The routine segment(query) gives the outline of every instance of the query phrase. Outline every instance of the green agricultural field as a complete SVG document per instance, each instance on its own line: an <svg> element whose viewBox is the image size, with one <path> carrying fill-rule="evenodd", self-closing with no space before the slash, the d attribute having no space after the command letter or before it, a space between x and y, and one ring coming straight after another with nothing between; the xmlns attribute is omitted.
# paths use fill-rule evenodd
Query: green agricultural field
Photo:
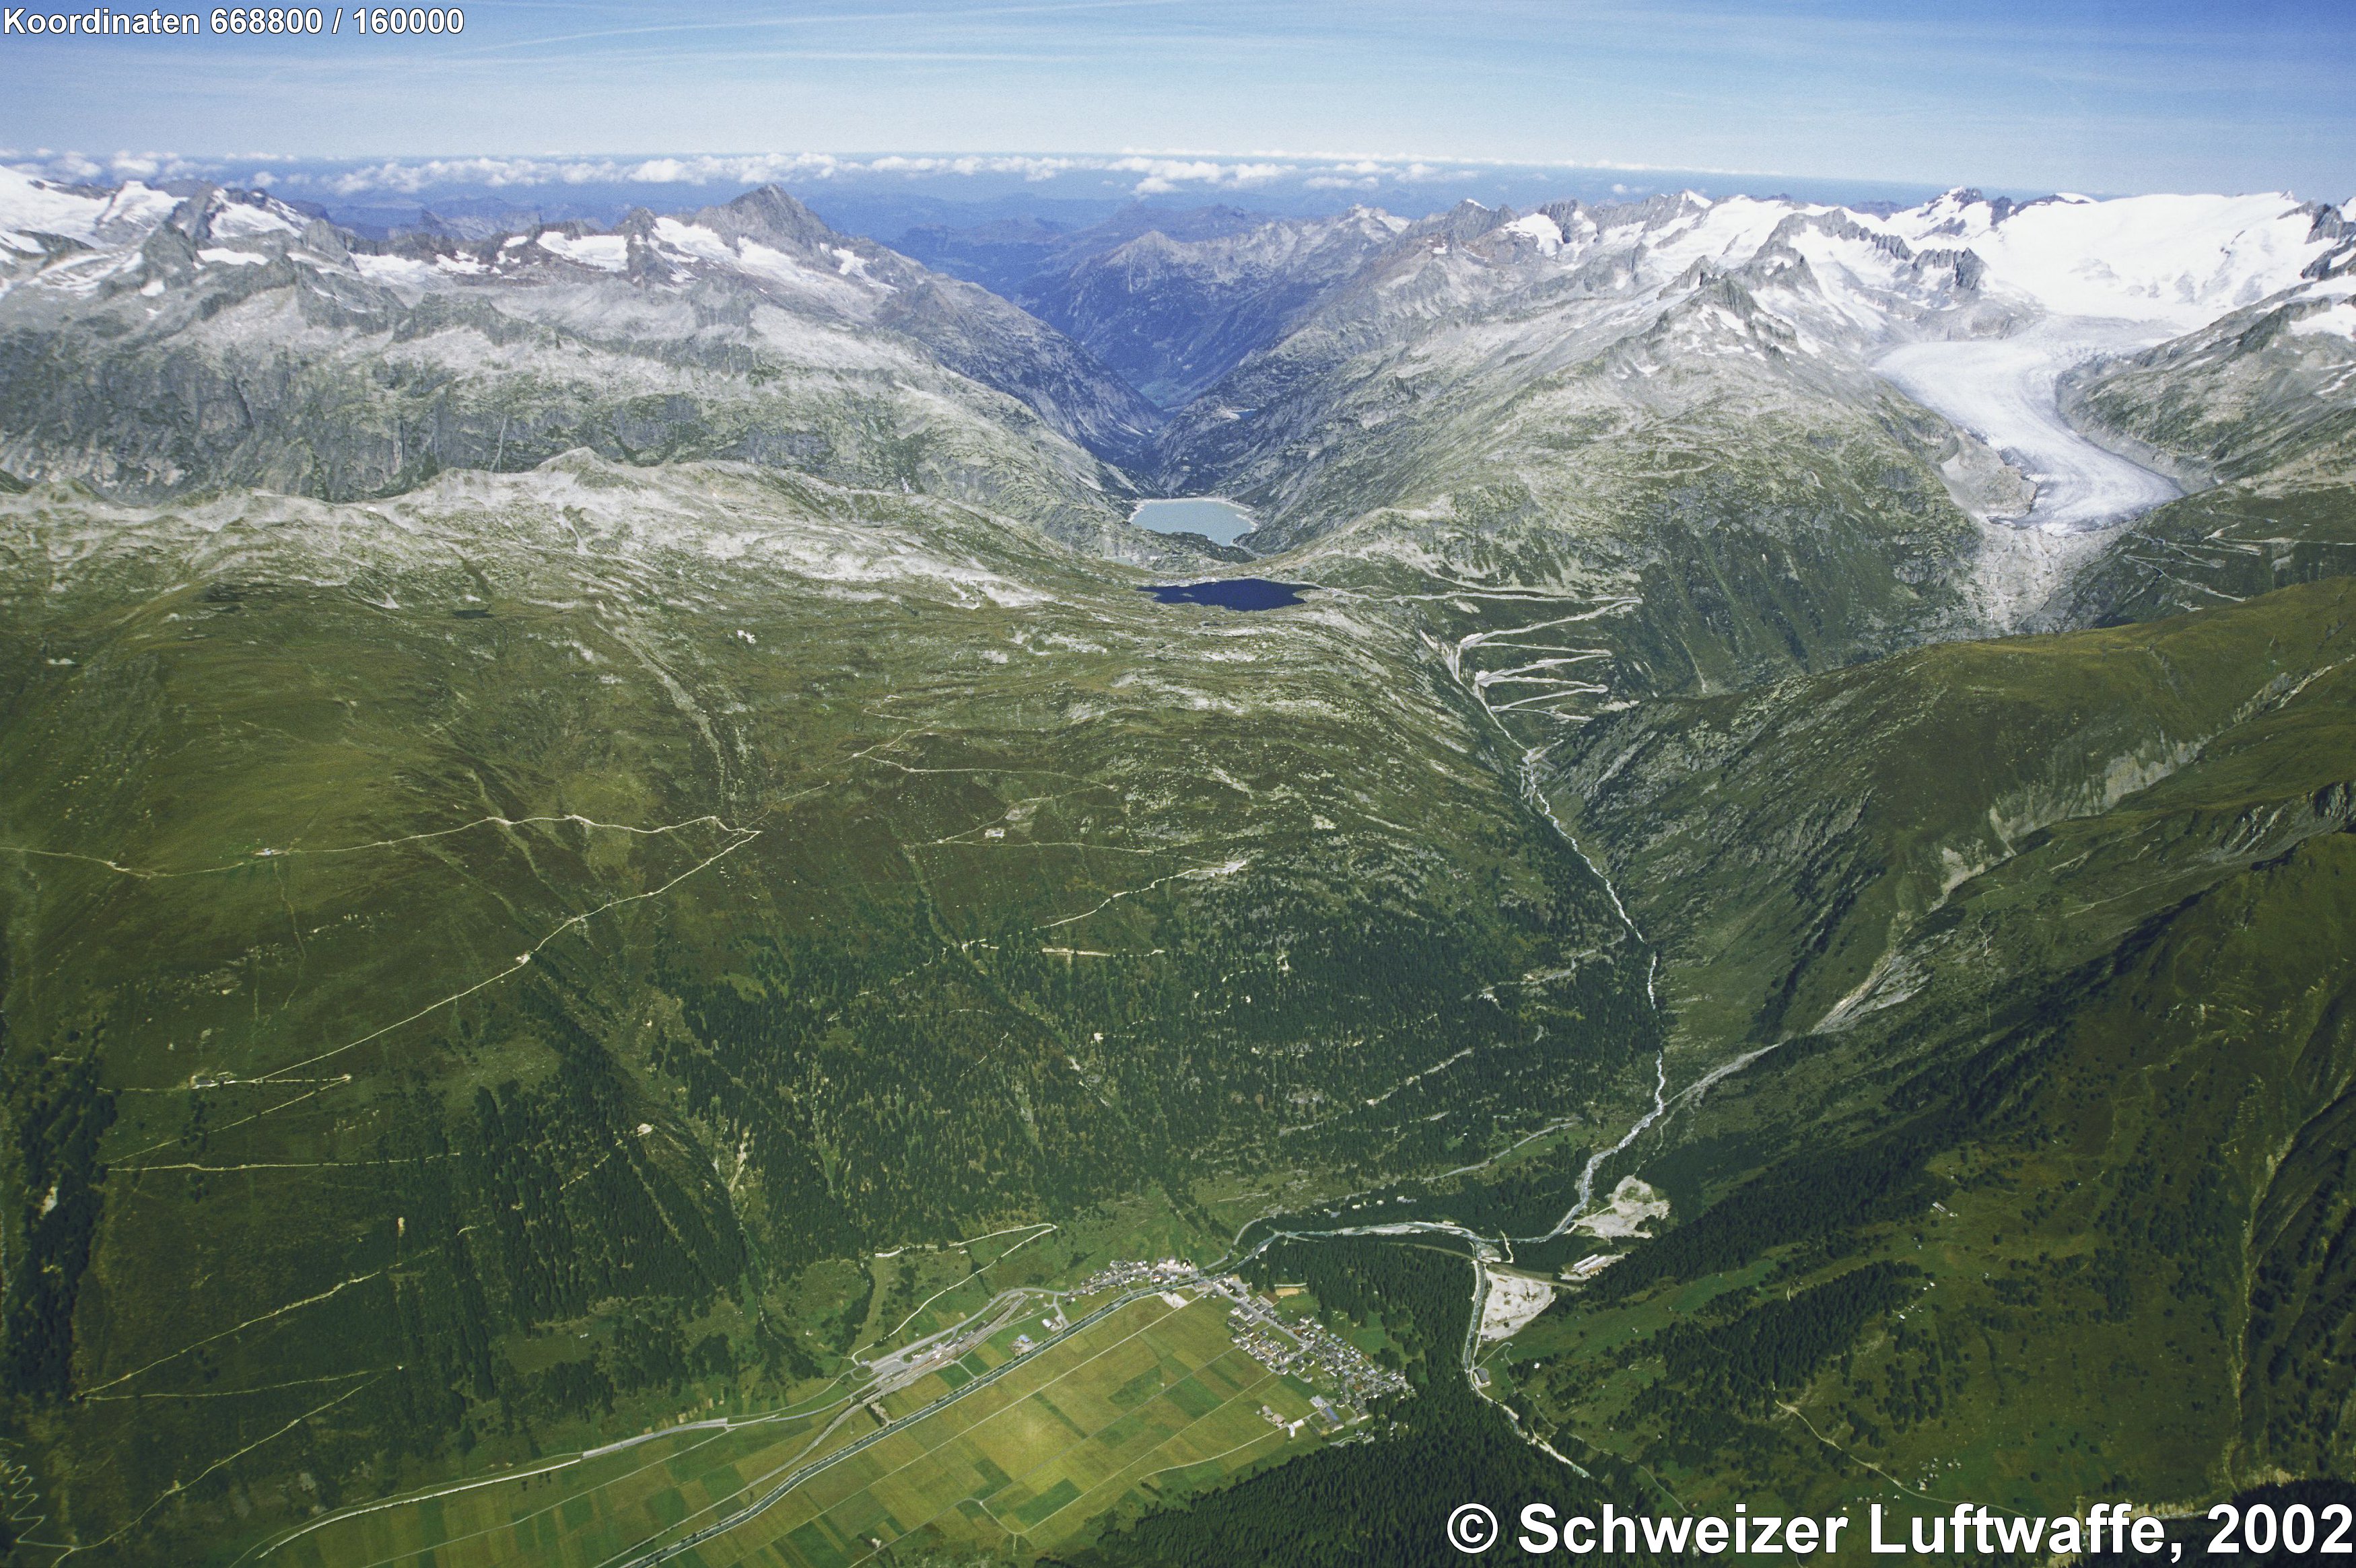
<svg viewBox="0 0 2356 1568"><path fill-rule="evenodd" d="M1267 1458L1307 1451L1312 1436L1289 1436L1262 1416L1263 1404L1293 1422L1311 1414L1306 1385L1269 1372L1233 1346L1220 1303L1205 1300L1178 1310L1151 1296L1023 1360L1012 1342L1030 1322L1011 1327L953 1365L876 1403L895 1422L1012 1360L1022 1364L939 1411L842 1459L741 1526L676 1561L706 1564L784 1562L800 1568L845 1568L910 1535L968 1546L1041 1549L1075 1540L1098 1517L1194 1492ZM252 1561L275 1568L485 1568L525 1562L594 1568L707 1526L774 1486L780 1477L877 1430L871 1404L841 1395L796 1413L657 1436L625 1450L421 1497L356 1508L266 1546Z"/></svg>
<svg viewBox="0 0 2356 1568"><path fill-rule="evenodd" d="M673 1525L711 1499L741 1490L744 1474L759 1474L764 1456L840 1440L827 1426L841 1407L840 1402L811 1415L796 1415L724 1430L683 1428L611 1454L554 1461L416 1497L353 1508L267 1543L246 1560L271 1568L345 1568L362 1563L466 1565L530 1562L602 1563Z"/></svg>
<svg viewBox="0 0 2356 1568"><path fill-rule="evenodd" d="M822 1568L854 1563L909 1534L990 1547L1013 1536L1032 1551L1055 1546L1079 1534L1091 1520L1131 1504L1196 1490L1261 1459L1302 1450L1308 1437L1286 1438L1259 1413L1264 1403L1290 1421L1309 1415L1307 1387L1269 1372L1232 1346L1220 1306L1205 1301L1178 1311L1151 1297L1070 1339L926 1420L851 1458L701 1554L709 1564L766 1560L762 1550L775 1547L786 1562ZM890 1413L920 1407L953 1385L938 1374L885 1402ZM970 1376L1012 1353L1011 1328L958 1370Z"/></svg>

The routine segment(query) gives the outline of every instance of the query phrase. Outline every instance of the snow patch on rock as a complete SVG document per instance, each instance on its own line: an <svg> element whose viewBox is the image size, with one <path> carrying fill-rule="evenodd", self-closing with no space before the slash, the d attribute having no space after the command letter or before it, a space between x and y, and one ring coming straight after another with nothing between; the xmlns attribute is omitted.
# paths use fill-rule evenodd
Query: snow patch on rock
<svg viewBox="0 0 2356 1568"><path fill-rule="evenodd" d="M573 238L552 231L541 233L538 238L539 246L562 259L604 271L619 272L627 266L627 239L619 235L595 235Z"/></svg>

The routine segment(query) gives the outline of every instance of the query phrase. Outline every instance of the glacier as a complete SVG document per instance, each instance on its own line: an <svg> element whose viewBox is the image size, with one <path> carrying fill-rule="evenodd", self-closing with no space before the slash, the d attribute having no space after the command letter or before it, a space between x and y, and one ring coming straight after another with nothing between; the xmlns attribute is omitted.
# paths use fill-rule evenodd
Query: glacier
<svg viewBox="0 0 2356 1568"><path fill-rule="evenodd" d="M1994 518L2061 534L2092 529L2140 514L2182 494L2175 480L2099 445L2070 424L2060 409L2058 383L2069 370L2099 358L2147 347L2157 339L2133 324L2071 320L2014 337L1916 343L1895 349L1876 361L1873 368L1910 397L1983 440L2034 485L2033 501L2025 515Z"/></svg>

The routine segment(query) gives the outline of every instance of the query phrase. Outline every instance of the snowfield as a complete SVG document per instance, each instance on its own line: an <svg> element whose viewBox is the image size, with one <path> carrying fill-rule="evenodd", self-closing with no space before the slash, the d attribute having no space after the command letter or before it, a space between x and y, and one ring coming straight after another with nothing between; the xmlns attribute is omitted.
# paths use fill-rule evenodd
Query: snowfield
<svg viewBox="0 0 2356 1568"><path fill-rule="evenodd" d="M1995 290L2030 300L2058 321L2074 317L2149 323L2151 343L2187 332L2291 285L2326 242L2314 232L2314 213L2291 196L2153 195L2099 201L2066 195L2020 206L2005 214L1975 193L1951 194L1887 219L1886 229L1916 247L1965 244L1979 256Z"/></svg>

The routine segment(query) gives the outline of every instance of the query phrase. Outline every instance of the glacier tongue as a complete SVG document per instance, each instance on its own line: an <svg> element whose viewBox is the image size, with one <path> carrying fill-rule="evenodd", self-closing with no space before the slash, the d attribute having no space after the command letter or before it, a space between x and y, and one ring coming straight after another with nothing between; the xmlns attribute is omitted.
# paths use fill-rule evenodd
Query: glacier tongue
<svg viewBox="0 0 2356 1568"><path fill-rule="evenodd" d="M2137 515L2182 494L2173 480L2093 443L2069 424L2060 411L2056 387L2065 371L2094 357L2146 347L2169 335L2150 324L2064 318L2041 321L2032 333L2006 338L1928 342L1908 345L1881 357L1873 368L1911 397L1981 438L2027 475L2035 485L2034 502L2025 517L2000 519L2056 533L2082 532Z"/></svg>
<svg viewBox="0 0 2356 1568"><path fill-rule="evenodd" d="M1909 344L1879 357L1873 368L1918 401L1980 437L2026 473L2037 488L2027 516L2003 519L2056 533L2082 532L2134 517L2182 493L2173 480L2088 440L2063 419L2055 392L2062 376L2093 358L2143 350L2297 284L2302 270L2329 243L2312 209L2286 196L2151 196L2101 201L2065 196L2014 207L1958 191L1885 221L1913 247L1964 243L1980 259L1991 299L2026 304L2033 314L2008 336Z"/></svg>

